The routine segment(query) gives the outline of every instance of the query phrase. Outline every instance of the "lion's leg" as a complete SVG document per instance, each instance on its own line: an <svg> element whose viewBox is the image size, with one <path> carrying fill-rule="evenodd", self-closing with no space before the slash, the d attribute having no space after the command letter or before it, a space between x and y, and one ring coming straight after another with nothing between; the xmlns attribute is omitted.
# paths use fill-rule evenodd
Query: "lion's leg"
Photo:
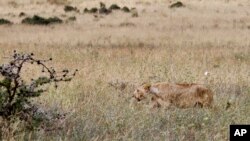
<svg viewBox="0 0 250 141"><path fill-rule="evenodd" d="M159 107L164 107L162 108L167 109L171 106L171 102L168 100L165 101L160 98L157 99L157 104L161 106Z"/></svg>

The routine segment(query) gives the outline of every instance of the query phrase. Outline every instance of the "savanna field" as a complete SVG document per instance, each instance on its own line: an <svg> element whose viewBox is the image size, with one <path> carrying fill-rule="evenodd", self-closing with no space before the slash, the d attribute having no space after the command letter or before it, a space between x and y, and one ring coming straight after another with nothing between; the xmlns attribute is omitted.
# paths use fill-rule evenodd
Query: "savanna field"
<svg viewBox="0 0 250 141"><path fill-rule="evenodd" d="M109 14L83 12L85 8L99 7L99 0L22 0L17 1L11 0L0 0L0 18L7 19L14 24L0 24L0 64L7 63L14 50L25 53L33 53L40 58L54 58L49 64L57 69L62 69L66 68L79 70L75 78L67 83L59 83L57 90L52 86L38 98L33 98L32 102L37 104L45 111L51 112L52 114L63 113L64 116L47 123L34 130L25 128L23 120L16 119L8 125L0 116L0 140L65 140L108 141L113 140L136 141L213 141L220 141L229 140L229 124L250 124L250 2L246 0L181 0L184 6L171 8L168 6L177 1L161 0L102 0L108 8L111 4L116 4L122 7L127 6L131 11L114 10ZM168 109L159 108L153 109L149 107L149 101L134 103L132 97L134 90L143 83L164 82L176 83L197 83L205 85L213 91L214 95L213 108L191 108L183 109L172 107ZM61 19L62 23L43 25L23 24L22 19L38 15L45 18L56 16ZM30 76L35 76L41 73L40 69L29 67L24 73L24 77L28 80ZM65 11L65 4L78 8L71 11Z"/></svg>

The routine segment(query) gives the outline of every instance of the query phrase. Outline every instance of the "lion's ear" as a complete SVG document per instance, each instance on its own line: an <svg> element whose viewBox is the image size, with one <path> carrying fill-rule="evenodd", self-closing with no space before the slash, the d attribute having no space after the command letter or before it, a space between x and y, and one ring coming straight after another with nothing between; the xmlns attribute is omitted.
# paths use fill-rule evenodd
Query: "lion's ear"
<svg viewBox="0 0 250 141"><path fill-rule="evenodd" d="M149 91L151 86L151 84L147 83L148 84L144 84L143 86L146 91Z"/></svg>

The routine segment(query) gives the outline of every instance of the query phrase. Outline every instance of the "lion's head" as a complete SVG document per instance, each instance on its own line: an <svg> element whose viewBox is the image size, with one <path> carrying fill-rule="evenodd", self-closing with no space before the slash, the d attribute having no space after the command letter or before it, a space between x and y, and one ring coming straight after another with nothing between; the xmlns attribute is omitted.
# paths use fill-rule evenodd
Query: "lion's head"
<svg viewBox="0 0 250 141"><path fill-rule="evenodd" d="M148 94L150 90L151 85L149 84L145 84L141 86L136 89L133 94L133 97L139 101L143 100L144 99L145 99Z"/></svg>

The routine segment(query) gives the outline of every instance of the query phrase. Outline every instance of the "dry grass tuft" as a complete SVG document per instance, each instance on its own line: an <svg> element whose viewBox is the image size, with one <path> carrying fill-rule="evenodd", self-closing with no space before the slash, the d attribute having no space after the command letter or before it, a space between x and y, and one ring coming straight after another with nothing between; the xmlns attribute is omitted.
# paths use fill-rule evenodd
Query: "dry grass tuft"
<svg viewBox="0 0 250 141"><path fill-rule="evenodd" d="M47 0L48 3L53 4L60 5L64 5L69 4L69 1L67 0Z"/></svg>

